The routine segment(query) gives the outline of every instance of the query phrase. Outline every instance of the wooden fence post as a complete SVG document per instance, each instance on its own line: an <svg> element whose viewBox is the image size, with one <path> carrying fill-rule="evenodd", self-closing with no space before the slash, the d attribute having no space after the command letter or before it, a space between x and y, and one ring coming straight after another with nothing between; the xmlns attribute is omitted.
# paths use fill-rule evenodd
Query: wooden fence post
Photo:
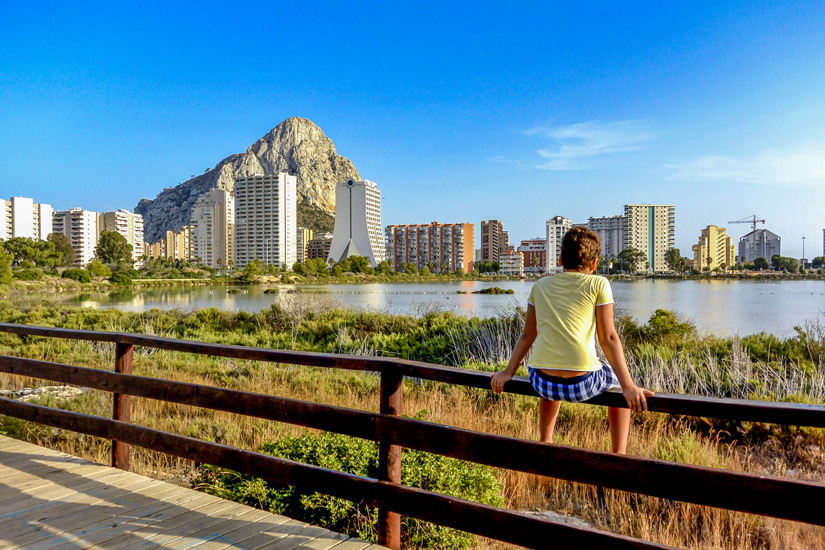
<svg viewBox="0 0 825 550"><path fill-rule="evenodd" d="M132 374L133 345L116 342L115 372L123 374ZM113 393L113 400L114 404L113 419L124 422L130 422L131 414L131 397L128 395L124 395L117 393ZM112 466L124 470L129 471L129 453L130 445L116 440L112 440Z"/></svg>
<svg viewBox="0 0 825 550"><path fill-rule="evenodd" d="M400 416L402 412L403 392L403 376L382 370L381 376L380 411L382 415ZM401 516L397 513L391 512L384 507L379 507L378 514L378 544L394 550L401 550ZM401 459L402 451L400 445L392 445L384 441L379 441L379 480L397 483L401 483Z"/></svg>

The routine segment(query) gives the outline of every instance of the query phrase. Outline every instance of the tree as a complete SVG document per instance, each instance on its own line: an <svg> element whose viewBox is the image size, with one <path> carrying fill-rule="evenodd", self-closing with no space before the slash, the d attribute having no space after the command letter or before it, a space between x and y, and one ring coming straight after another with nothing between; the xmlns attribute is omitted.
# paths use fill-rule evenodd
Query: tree
<svg viewBox="0 0 825 550"><path fill-rule="evenodd" d="M767 259L763 257L759 257L753 260L753 268L760 270L767 269L771 266L770 265Z"/></svg>
<svg viewBox="0 0 825 550"><path fill-rule="evenodd" d="M414 274L418 274L418 271L415 265L416 264L408 263L404 265L404 273L414 275Z"/></svg>
<svg viewBox="0 0 825 550"><path fill-rule="evenodd" d="M369 269L369 259L365 257L361 256L352 256L347 259L350 261L350 270L354 273L367 273Z"/></svg>
<svg viewBox="0 0 825 550"><path fill-rule="evenodd" d="M9 284L12 280L12 273L11 266L14 259L14 255L4 250L0 249L0 284Z"/></svg>
<svg viewBox="0 0 825 550"><path fill-rule="evenodd" d="M668 248L665 254L665 261L669 268L673 271L680 273L684 270L685 262L683 258L681 257L680 250L676 248Z"/></svg>
<svg viewBox="0 0 825 550"><path fill-rule="evenodd" d="M89 264L88 269L91 274L96 277L103 277L108 278L112 276L112 271L105 265L99 261L95 260Z"/></svg>
<svg viewBox="0 0 825 550"><path fill-rule="evenodd" d="M300 275L305 275L306 271L303 265L299 262L295 262L292 267L292 271L297 274Z"/></svg>
<svg viewBox="0 0 825 550"><path fill-rule="evenodd" d="M108 231L102 231L95 251L95 255L97 259L104 263L111 264L126 263L133 264L132 251L132 247L123 236L116 232Z"/></svg>
<svg viewBox="0 0 825 550"><path fill-rule="evenodd" d="M811 267L815 269L819 269L820 268L825 267L825 256L818 256L813 259L811 263Z"/></svg>
<svg viewBox="0 0 825 550"><path fill-rule="evenodd" d="M47 241L36 241L29 238L15 237L9 239L2 243L2 247L8 252L14 255L16 262L23 265L40 266L50 267L61 264L62 258L56 251L54 243ZM27 265L22 263L27 261Z"/></svg>
<svg viewBox="0 0 825 550"><path fill-rule="evenodd" d="M392 272L392 268L388 261L382 261L376 266L376 270L379 274L386 275Z"/></svg>
<svg viewBox="0 0 825 550"><path fill-rule="evenodd" d="M430 270L427 266L423 266L420 271L420 275L423 276L429 276L431 275L431 271Z"/></svg>
<svg viewBox="0 0 825 550"><path fill-rule="evenodd" d="M620 252L617 258L619 261L622 270L632 273L636 273L639 269L643 262L647 261L647 255L639 250L631 247L625 249Z"/></svg>

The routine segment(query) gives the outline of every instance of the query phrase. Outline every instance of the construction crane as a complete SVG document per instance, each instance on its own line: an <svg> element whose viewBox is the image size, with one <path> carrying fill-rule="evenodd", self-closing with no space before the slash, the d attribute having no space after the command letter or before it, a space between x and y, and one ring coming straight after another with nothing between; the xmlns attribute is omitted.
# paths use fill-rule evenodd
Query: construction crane
<svg viewBox="0 0 825 550"><path fill-rule="evenodd" d="M748 223L752 225L752 231L756 230L757 223L765 224L766 220L762 219L758 219L756 215L755 215L738 220L733 221L729 221L730 224L735 223Z"/></svg>

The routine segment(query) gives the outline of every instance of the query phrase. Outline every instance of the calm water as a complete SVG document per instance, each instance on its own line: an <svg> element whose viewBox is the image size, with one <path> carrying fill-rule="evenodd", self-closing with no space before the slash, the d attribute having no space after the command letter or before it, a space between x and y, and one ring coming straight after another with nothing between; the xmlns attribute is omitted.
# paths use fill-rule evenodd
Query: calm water
<svg viewBox="0 0 825 550"><path fill-rule="evenodd" d="M70 298L69 303L86 307L116 308L128 311L143 311L151 308L191 310L208 307L255 312L268 308L276 301L298 302L311 300L363 310L385 311L390 313L417 314L434 307L469 316L492 316L518 305L525 306L532 281L504 281L488 282L467 281L463 282L432 283L370 284L229 287L221 286L153 288L104 294L87 294ZM719 334L749 334L763 331L785 336L793 334L793 327L815 319L825 311L825 281L785 281L781 282L724 280L714 281L637 280L613 282L617 309L645 322L658 307L673 310L691 320L702 330ZM492 286L515 290L513 295L487 295L457 294L459 290L468 292ZM277 289L278 293L264 294L265 289ZM229 289L240 289L240 294L229 293Z"/></svg>

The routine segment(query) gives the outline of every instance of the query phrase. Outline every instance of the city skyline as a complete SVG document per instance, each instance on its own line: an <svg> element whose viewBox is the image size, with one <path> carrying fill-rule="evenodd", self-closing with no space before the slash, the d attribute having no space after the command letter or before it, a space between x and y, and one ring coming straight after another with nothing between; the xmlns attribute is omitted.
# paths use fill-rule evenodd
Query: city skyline
<svg viewBox="0 0 825 550"><path fill-rule="evenodd" d="M316 122L364 177L382 182L384 225L434 221L500 219L516 242L542 234L545 221L559 214L577 223L620 214L627 203L676 204L676 246L688 257L703 227L717 225L738 241L750 228L726 223L753 214L768 221L760 227L782 236L782 255L801 258L803 235L811 259L823 227L820 214L825 173L825 131L818 122L825 114L824 13L813 1L778 8L766 3L565 7L525 4L504 13L483 2L471 10L438 4L439 18L431 17L436 4L372 8L316 3L288 8L260 4L242 13L169 7L163 18L134 6L52 6L46 18L34 7L9 1L0 10L0 120L6 130L0 138L0 196L23 195L64 210L78 206L100 212L128 208L244 149L283 119L298 115ZM284 38L249 57L244 36L265 33L270 21L286 15L290 23L279 26ZM344 40L341 28L364 28L371 41ZM211 42L196 39L205 33L220 37Z"/></svg>

